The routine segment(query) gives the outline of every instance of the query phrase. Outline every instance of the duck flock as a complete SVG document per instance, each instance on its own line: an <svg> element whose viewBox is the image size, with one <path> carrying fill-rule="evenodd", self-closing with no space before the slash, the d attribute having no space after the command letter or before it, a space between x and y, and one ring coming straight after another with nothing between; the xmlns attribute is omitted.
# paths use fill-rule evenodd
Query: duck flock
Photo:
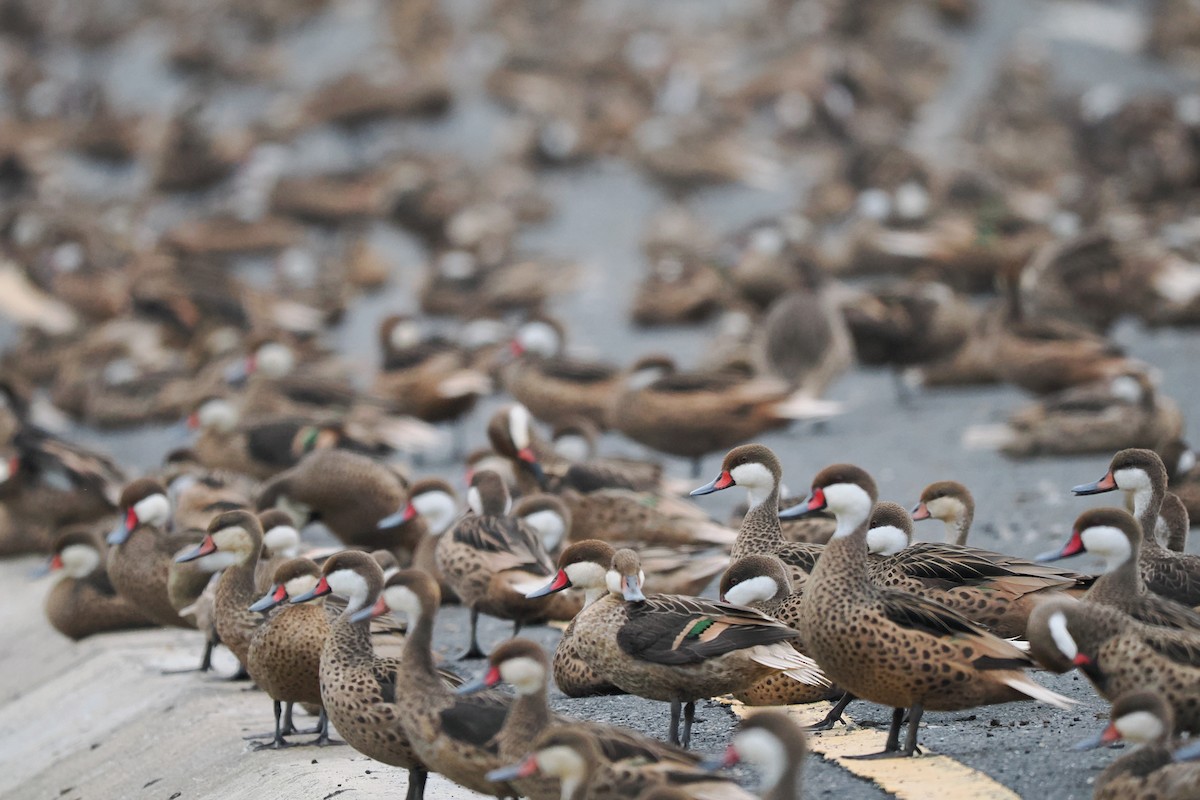
<svg viewBox="0 0 1200 800"><path fill-rule="evenodd" d="M141 628L194 629L196 671L209 672L219 645L260 692L265 732L248 750L344 745L407 774L408 800L424 799L430 772L490 797L693 800L753 797L726 768L745 762L771 800L797 799L809 749L857 699L892 709L884 750L854 759L920 757L923 714L1028 702L1068 716L1079 703L1046 673L1078 672L1112 710L1080 748L1133 742L1093 780L1096 798L1200 798L1200 557L1184 552L1191 519L1200 519L1200 469L1184 435L1187 411L1162 389L1182 382L1112 338L1119 325L1185 329L1200 316L1200 95L1183 89L1200 65L1200 24L1183 0L1127 13L1140 25L1136 54L1176 80L1170 92L1059 88L1053 61L1034 46L1003 55L947 131L929 133L961 52L997 4L947 0L636 4L494 0L483 10L430 0L126 1L61 4L0 0L0 196L0 555L47 557L46 621L70 640ZM971 452L998 475L1046 457L1109 457L1104 474L1080 474L1072 493L1115 498L1108 506L1071 508L1065 485L1024 498L1073 523L1059 542L1044 532L1010 544L1054 547L1033 560L969 545L976 500L961 480L938 480L900 505L879 497L897 471L949 478L938 449ZM887 424L907 426L932 397L971 405L971 387L1005 384L1019 405L960 429L930 429L931 454L896 453L881 481L856 463L815 464L784 482L785 452L873 423L838 380L874 368L890 372ZM637 274L529 246L555 218L625 201L571 191L572 180L620 169L661 202L644 213ZM657 736L552 709L560 697L665 702ZM698 701L729 697L749 708L721 755L689 749ZM713 223L705 200L731 190L787 198L786 206L734 225ZM782 706L832 702L826 719L803 730ZM434 622L443 605L460 604L470 624L450 639ZM914 541L914 520L942 521L945 541ZM520 634L547 623L562 630L552 649ZM481 616L511 624L511 639L493 640ZM1104 561L1098 576L1068 559L1087 552ZM727 519L716 492L748 501ZM1018 730L1001 729L996 746L1017 747ZM979 484L981 505L1004 503Z"/></svg>

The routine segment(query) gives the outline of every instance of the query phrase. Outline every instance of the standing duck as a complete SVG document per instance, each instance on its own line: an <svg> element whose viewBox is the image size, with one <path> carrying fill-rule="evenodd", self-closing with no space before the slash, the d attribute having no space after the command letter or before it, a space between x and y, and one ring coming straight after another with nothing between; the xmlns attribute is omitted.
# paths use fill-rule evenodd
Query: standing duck
<svg viewBox="0 0 1200 800"><path fill-rule="evenodd" d="M944 606L913 594L880 588L868 574L867 537L869 517L877 497L874 480L860 467L839 463L823 470L813 479L812 494L803 508L814 510L828 508L838 518L838 528L809 577L801 610L800 628L806 647L832 680L854 695L895 708L885 750L871 757L912 756L916 750L919 723L925 709L953 710L1033 698L1065 708L1069 701L1030 680L1023 671L1033 663L1022 651ZM906 708L910 725L903 749L898 742Z"/></svg>
<svg viewBox="0 0 1200 800"><path fill-rule="evenodd" d="M292 604L308 602L331 593L346 600L346 607L333 622L321 650L319 673L322 703L329 721L350 746L372 759L408 770L409 777L406 800L422 800L428 771L400 727L401 708L396 705L396 688L400 659L375 656L371 636L371 617L386 610L381 599L384 583L383 571L368 554L358 551L345 551L334 554L322 565L321 576L313 590L290 598Z"/></svg>
<svg viewBox="0 0 1200 800"><path fill-rule="evenodd" d="M815 685L825 682L812 660L794 650L788 641L796 636L796 631L751 608L678 595L643 595L644 576L636 552L626 549L617 551L608 566L594 562L579 576L592 585L602 578L610 593L587 606L573 620L575 647L595 673L626 692L671 703L670 742L688 745L696 700L740 690L773 673L783 672L799 681ZM571 583L571 576L561 567L557 576L542 592L559 591ZM684 723L681 737L679 723L682 710Z"/></svg>
<svg viewBox="0 0 1200 800"><path fill-rule="evenodd" d="M511 346L517 358L503 369L504 388L520 403L528 408L535 417L551 425L556 425L582 416L601 429L609 428L609 415L613 400L622 385L623 373L613 365L575 359L564 355L564 332L560 323L545 317L527 319L517 330Z"/></svg>
<svg viewBox="0 0 1200 800"><path fill-rule="evenodd" d="M74 640L105 632L156 626L132 604L116 593L104 568L104 547L100 538L87 528L65 531L56 538L49 563L51 572L61 571L63 576L47 595L45 601L45 614L52 626L65 636Z"/></svg>
<svg viewBox="0 0 1200 800"><path fill-rule="evenodd" d="M642 756L608 759L591 732L565 725L551 727L540 735L521 761L488 773L495 780L529 779L538 776L556 778L560 786L560 800L627 800L650 788L669 787L678 789L690 800L750 800L753 796L733 783L708 774L697 766L689 766L674 760L659 761Z"/></svg>
<svg viewBox="0 0 1200 800"><path fill-rule="evenodd" d="M1043 603L1031 614L1027 634L1031 653L1045 668L1061 673L1078 666L1100 695L1111 701L1126 692L1147 689L1161 693L1174 710L1176 727L1178 731L1200 732L1200 636L1189 631L1145 625L1116 609L1099 604L1078 602L1068 598L1054 598Z"/></svg>
<svg viewBox="0 0 1200 800"><path fill-rule="evenodd" d="M414 513L394 515L397 509L406 510L408 506L407 482L392 467L360 454L332 449L312 452L292 468L276 476L261 487L256 504L260 510L281 506L304 522L318 518L344 545L356 547L393 550L402 563L408 563L423 533L423 526Z"/></svg>
<svg viewBox="0 0 1200 800"><path fill-rule="evenodd" d="M329 614L321 602L286 606L270 613L256 629L249 644L246 666L252 679L274 701L275 731L273 741L257 745L255 749L289 747L284 737L295 730L291 722L291 706L295 703L306 703L322 707L318 726L319 736L314 745L330 744L327 715L322 704L319 670L322 650L330 628ZM320 577L320 568L310 559L294 558L280 564L272 576L273 586L248 609L254 613L268 613L292 597L299 597L315 589ZM288 705L286 717L280 716L284 702Z"/></svg>
<svg viewBox="0 0 1200 800"><path fill-rule="evenodd" d="M775 711L762 711L743 720L739 725L720 764L723 768L746 762L762 774L762 800L798 800L801 796L801 776L807 749L803 731L786 713Z"/></svg>
<svg viewBox="0 0 1200 800"><path fill-rule="evenodd" d="M1125 740L1142 746L1113 761L1095 781L1093 800L1189 800L1200 795L1200 765L1189 764L1172 752L1172 735L1175 728L1173 710L1161 695L1152 691L1132 691L1123 694L1113 703L1108 724L1101 733L1077 744L1074 750L1091 749Z"/></svg>
<svg viewBox="0 0 1200 800"><path fill-rule="evenodd" d="M249 511L237 510L223 513L213 519L202 542L194 549L177 557L176 562L183 563L203 558L202 567L211 572L223 571L217 585L214 607L216 629L221 641L235 654L242 665L247 665L250 643L263 618L249 609L258 598L255 574L262 547L263 529L258 518Z"/></svg>
<svg viewBox="0 0 1200 800"><path fill-rule="evenodd" d="M1145 584L1150 590L1190 607L1200 606L1200 556L1174 552L1164 548L1154 534L1167 486L1167 473L1161 458L1154 451L1145 449L1124 449L1115 454L1105 475L1095 482L1074 487L1072 491L1077 495L1088 495L1120 490L1132 499L1133 513L1144 532L1152 532L1143 536L1139 565Z"/></svg>
<svg viewBox="0 0 1200 800"><path fill-rule="evenodd" d="M438 540L435 555L440 572L471 612L471 628L469 646L462 658L484 658L477 639L478 616L482 613L514 621L514 636L525 621L544 618L551 609L526 599L525 593L515 588L519 585L547 579L554 571L553 565L533 529L510 515L511 499L500 475L486 470L474 474L468 494L468 505L473 513L463 517Z"/></svg>
<svg viewBox="0 0 1200 800"><path fill-rule="evenodd" d="M452 526L460 514L457 492L448 482L439 478L424 478L413 483L409 489L409 505L424 523L424 531L413 552L412 567L426 571L438 581L443 602L457 602L459 598L442 574L436 560L436 548L441 536Z"/></svg>
<svg viewBox="0 0 1200 800"><path fill-rule="evenodd" d="M485 774L501 765L493 739L501 729L510 703L509 698L489 692L463 696L454 694L445 684L434 666L432 644L434 620L440 600L436 582L428 575L418 570L402 570L387 580L381 596L383 607L408 616L408 631L396 675L404 677L395 683L395 703L400 711L400 727L423 765L466 787L496 797L516 795L507 784L486 779Z"/></svg>
<svg viewBox="0 0 1200 800"><path fill-rule="evenodd" d="M1104 574L1098 577L1081 599L1115 608L1146 624L1189 630L1200 635L1200 614L1181 604L1148 590L1140 572L1139 563L1143 537L1140 525L1128 512L1117 508L1100 508L1086 511L1076 519L1069 542L1061 549L1039 556L1039 560L1050 560L1069 557L1085 552L1096 553L1106 559Z"/></svg>

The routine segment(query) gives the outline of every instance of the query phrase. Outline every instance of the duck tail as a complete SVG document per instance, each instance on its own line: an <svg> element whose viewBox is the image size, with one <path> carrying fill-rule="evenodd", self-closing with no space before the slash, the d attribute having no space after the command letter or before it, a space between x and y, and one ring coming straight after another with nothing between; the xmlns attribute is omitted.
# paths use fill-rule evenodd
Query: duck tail
<svg viewBox="0 0 1200 800"><path fill-rule="evenodd" d="M1053 691L1031 680L1021 673L1016 673L1001 678L1002 682L1017 691L1035 700L1063 709L1068 709L1078 702Z"/></svg>
<svg viewBox="0 0 1200 800"><path fill-rule="evenodd" d="M845 409L843 403L811 396L803 392L797 392L770 407L777 418L801 421L824 420L843 413Z"/></svg>
<svg viewBox="0 0 1200 800"><path fill-rule="evenodd" d="M755 648L751 657L756 663L779 670L789 677L806 685L819 686L828 686L830 682L818 665L809 657L799 652L789 644L780 642L770 645L762 645Z"/></svg>

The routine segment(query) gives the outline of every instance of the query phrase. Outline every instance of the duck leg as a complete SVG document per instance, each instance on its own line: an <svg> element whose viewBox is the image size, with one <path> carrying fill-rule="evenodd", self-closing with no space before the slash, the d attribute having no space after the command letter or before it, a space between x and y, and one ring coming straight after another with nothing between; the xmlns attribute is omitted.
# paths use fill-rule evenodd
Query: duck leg
<svg viewBox="0 0 1200 800"><path fill-rule="evenodd" d="M918 727L923 714L923 707L920 705L915 705L911 707L908 716L908 730L904 749L900 751L900 755L910 757L917 753L919 749L917 745L918 731Z"/></svg>
<svg viewBox="0 0 1200 800"><path fill-rule="evenodd" d="M406 794L406 800L423 800L426 781L428 773L424 768L411 768L408 773L409 783L408 790Z"/></svg>
<svg viewBox="0 0 1200 800"><path fill-rule="evenodd" d="M843 714L847 706L856 698L849 692L845 692L824 718L820 721L803 729L810 731L822 731L832 729L835 723L843 720Z"/></svg>
<svg viewBox="0 0 1200 800"><path fill-rule="evenodd" d="M518 637L520 632L522 628L522 620L514 620L513 625L512 638Z"/></svg>
<svg viewBox="0 0 1200 800"><path fill-rule="evenodd" d="M205 673L211 670L212 666L212 654L217 641L215 636L207 637L202 655L202 659L200 665L192 668L172 669L164 669L161 674L167 675L197 672Z"/></svg>
<svg viewBox="0 0 1200 800"><path fill-rule="evenodd" d="M682 704L680 700L672 700L670 708L671 720L669 734L669 744L678 745L680 741L679 736L679 727Z"/></svg>
<svg viewBox="0 0 1200 800"><path fill-rule="evenodd" d="M487 657L478 643L477 634L477 629L480 612L476 609L472 608L470 614L470 641L468 649L463 654L458 657L458 660L482 659Z"/></svg>
<svg viewBox="0 0 1200 800"><path fill-rule="evenodd" d="M253 748L255 751L266 749L281 749L294 746L284 740L282 730L282 705L281 701L273 700L275 719L275 732L273 741L256 744Z"/></svg>
<svg viewBox="0 0 1200 800"><path fill-rule="evenodd" d="M346 742L332 739L329 734L329 720L326 710L322 707L317 728L319 732L318 738L309 743L317 747L344 745Z"/></svg>
<svg viewBox="0 0 1200 800"><path fill-rule="evenodd" d="M308 730L298 730L294 725L292 717L293 707L293 702L287 702L284 708L281 736L286 736L296 733L317 733L319 729L315 728ZM273 735L270 731L261 733L244 736L243 740L253 740L262 739Z"/></svg>
<svg viewBox="0 0 1200 800"><path fill-rule="evenodd" d="M891 727L883 751L872 754L850 756L846 757L857 760L871 760L904 757L912 754L908 752L902 752L899 747L899 732L905 718L906 708L895 708L893 711ZM915 719L919 722L920 712L920 706L914 706ZM915 748L915 738L914 729L910 728L910 740Z"/></svg>
<svg viewBox="0 0 1200 800"><path fill-rule="evenodd" d="M684 725L681 740L681 744L684 749L690 748L690 735L695 713L695 701L688 701L683 708Z"/></svg>

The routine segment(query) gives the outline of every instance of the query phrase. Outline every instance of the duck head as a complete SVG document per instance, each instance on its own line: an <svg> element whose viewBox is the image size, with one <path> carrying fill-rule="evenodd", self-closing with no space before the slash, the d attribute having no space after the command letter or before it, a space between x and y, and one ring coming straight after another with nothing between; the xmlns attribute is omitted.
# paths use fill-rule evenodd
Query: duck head
<svg viewBox="0 0 1200 800"><path fill-rule="evenodd" d="M908 511L898 504L886 501L876 503L871 513L867 535L868 552L885 557L894 555L902 551L911 543L913 532L912 522Z"/></svg>
<svg viewBox="0 0 1200 800"><path fill-rule="evenodd" d="M606 585L610 593L621 595L627 602L642 602L646 599L641 588L645 580L645 575L640 563L640 559L635 551L627 548L623 548L615 552L609 569L606 574Z"/></svg>
<svg viewBox="0 0 1200 800"><path fill-rule="evenodd" d="M1050 562L1090 551L1101 556L1106 560L1106 572L1111 571L1134 556L1141 544L1142 534L1140 525L1132 515L1120 508L1098 508L1086 511L1077 518L1073 526L1071 537L1061 549L1041 554L1035 558L1040 562Z"/></svg>
<svg viewBox="0 0 1200 800"><path fill-rule="evenodd" d="M499 473L491 470L482 470L474 473L467 494L467 505L476 516L505 516L511 511L512 503L507 487Z"/></svg>
<svg viewBox="0 0 1200 800"><path fill-rule="evenodd" d="M488 660L489 664L487 671L480 677L459 687L455 694L463 695L470 694L505 683L512 685L519 695L528 695L544 690L547 685L550 667L549 659L541 646L528 639L517 638L508 641L494 648Z"/></svg>
<svg viewBox="0 0 1200 800"><path fill-rule="evenodd" d="M867 522L878 495L876 485L872 477L862 468L849 464L835 464L824 469L814 478L810 496L803 502L780 512L780 520L799 518L811 512L827 510L837 516L838 524L833 537L849 536L859 525Z"/></svg>
<svg viewBox="0 0 1200 800"><path fill-rule="evenodd" d="M691 496L703 495L729 488L733 486L740 486L748 490L750 506L755 507L777 490L782 474L782 467L776 455L766 446L759 444L750 444L737 447L727 453L723 461L719 475L711 482L692 491Z"/></svg>
<svg viewBox="0 0 1200 800"><path fill-rule="evenodd" d="M196 548L177 557L175 562L182 563L203 559L199 566L204 570L214 572L251 561L257 561L263 546L263 531L257 516L248 511L236 510L222 513L210 522L205 537Z"/></svg>
<svg viewBox="0 0 1200 800"><path fill-rule="evenodd" d="M59 535L55 540L47 571L52 573L60 571L67 576L74 579L84 579L102 566L103 556L97 537L89 530L72 530Z"/></svg>
<svg viewBox="0 0 1200 800"><path fill-rule="evenodd" d="M958 538L958 534L970 522L974 512L974 500L969 490L962 483L950 480L931 483L923 490L918 503L911 511L912 520L936 519L942 521L947 527L948 539L952 541Z"/></svg>
<svg viewBox="0 0 1200 800"><path fill-rule="evenodd" d="M756 554L743 557L732 563L722 575L719 586L719 596L721 601L737 605L748 606L769 600L780 600L791 594L792 587L782 562L774 555Z"/></svg>
<svg viewBox="0 0 1200 800"><path fill-rule="evenodd" d="M456 492L448 482L437 478L426 478L416 482L411 486L409 496L409 506L425 520L428 534L432 536L438 536L447 531L459 515L459 506Z"/></svg>
<svg viewBox="0 0 1200 800"><path fill-rule="evenodd" d="M210 397L204 399L197 404L187 419L187 426L191 431L211 429L218 432L227 433L235 429L239 420L239 415L233 403L222 397Z"/></svg>
<svg viewBox="0 0 1200 800"><path fill-rule="evenodd" d="M598 433L595 425L585 418L574 418L556 427L552 433L552 446L555 453L569 462L576 462L585 461L594 455Z"/></svg>
<svg viewBox="0 0 1200 800"><path fill-rule="evenodd" d="M547 317L531 317L518 327L510 346L513 355L518 357L527 354L548 358L562 354L565 340L565 333L561 324Z"/></svg>
<svg viewBox="0 0 1200 800"><path fill-rule="evenodd" d="M1167 742L1174 728L1174 715L1169 705L1159 693L1151 691L1135 691L1124 693L1113 703L1108 724L1100 733L1076 744L1074 750L1088 750L1125 740L1143 745Z"/></svg>
<svg viewBox="0 0 1200 800"><path fill-rule="evenodd" d="M559 779L563 797L572 797L579 787L586 784L600 757L597 747L585 734L579 731L558 728L545 731L535 742L532 751L518 763L491 771L485 776L489 781L500 782L542 775Z"/></svg>
<svg viewBox="0 0 1200 800"><path fill-rule="evenodd" d="M290 597L291 604L305 602L330 594L335 594L348 602L343 616L354 622L368 620L373 615L385 613L386 609L382 604L381 594L384 583L383 570L369 554L359 551L344 551L333 554L322 566L320 577L312 589L299 595Z"/></svg>
<svg viewBox="0 0 1200 800"><path fill-rule="evenodd" d="M108 544L114 546L124 543L133 531L142 525L148 525L158 528L165 528L171 519L171 505L165 488L156 480L143 478L131 482L123 489L118 504L118 510L121 515L120 521L107 537Z"/></svg>
<svg viewBox="0 0 1200 800"><path fill-rule="evenodd" d="M546 484L546 475L535 450L535 436L532 427L532 416L526 407L520 404L513 404L497 411L490 421L487 430L490 442L497 453L512 461L517 468L529 472L543 488Z"/></svg>
<svg viewBox="0 0 1200 800"><path fill-rule="evenodd" d="M320 567L308 558L293 558L283 563L276 569L272 579L274 584L260 599L250 606L249 610L257 612L266 612L293 597L302 596L314 590L319 582L321 574Z"/></svg>
<svg viewBox="0 0 1200 800"><path fill-rule="evenodd" d="M557 573L546 586L528 593L526 597L531 599L546 596L576 586L593 596L607 590L607 575L616 551L610 544L601 540L592 539L575 543L566 548L559 556Z"/></svg>
<svg viewBox="0 0 1200 800"><path fill-rule="evenodd" d="M410 315L389 315L382 320L379 327L379 342L381 349L384 354L403 352L419 345L422 340L422 333L420 323Z"/></svg>
<svg viewBox="0 0 1200 800"><path fill-rule="evenodd" d="M781 712L763 711L749 717L740 723L722 759L703 762L704 766L710 769L731 767L740 763L749 764L762 774L763 793L771 791L783 780L790 770L794 770L802 763L806 750L804 733L789 716Z"/></svg>
<svg viewBox="0 0 1200 800"><path fill-rule="evenodd" d="M371 616L379 616L388 611L407 616L410 632L423 619L429 619L435 614L440 602L440 589L436 581L427 573L421 570L409 569L400 571L388 578L384 585L379 601L372 610Z"/></svg>
<svg viewBox="0 0 1200 800"><path fill-rule="evenodd" d="M1030 653L1045 668L1060 673L1066 672L1073 668L1078 667L1086 671L1095 667L1094 657L1083 651L1077 636L1087 623L1080 615L1080 603L1072 598L1050 598L1039 604L1030 615L1026 635L1030 645Z"/></svg>
<svg viewBox="0 0 1200 800"><path fill-rule="evenodd" d="M263 530L263 558L272 558L277 556L293 558L299 555L301 541L299 532L293 523L292 518L287 513L280 509L269 509L258 514L260 525Z"/></svg>
<svg viewBox="0 0 1200 800"><path fill-rule="evenodd" d="M571 525L571 517L569 509L561 499L554 495L543 493L536 493L522 498L514 504L512 514L533 528L537 533L543 545L548 552L555 552L569 536Z"/></svg>
<svg viewBox="0 0 1200 800"><path fill-rule="evenodd" d="M1095 482L1074 486L1072 492L1078 496L1095 494L1118 490L1132 494L1136 505L1140 498L1148 499L1152 492L1165 490L1167 475L1165 466L1160 456L1152 450L1137 448L1128 448L1115 454L1105 475Z"/></svg>

